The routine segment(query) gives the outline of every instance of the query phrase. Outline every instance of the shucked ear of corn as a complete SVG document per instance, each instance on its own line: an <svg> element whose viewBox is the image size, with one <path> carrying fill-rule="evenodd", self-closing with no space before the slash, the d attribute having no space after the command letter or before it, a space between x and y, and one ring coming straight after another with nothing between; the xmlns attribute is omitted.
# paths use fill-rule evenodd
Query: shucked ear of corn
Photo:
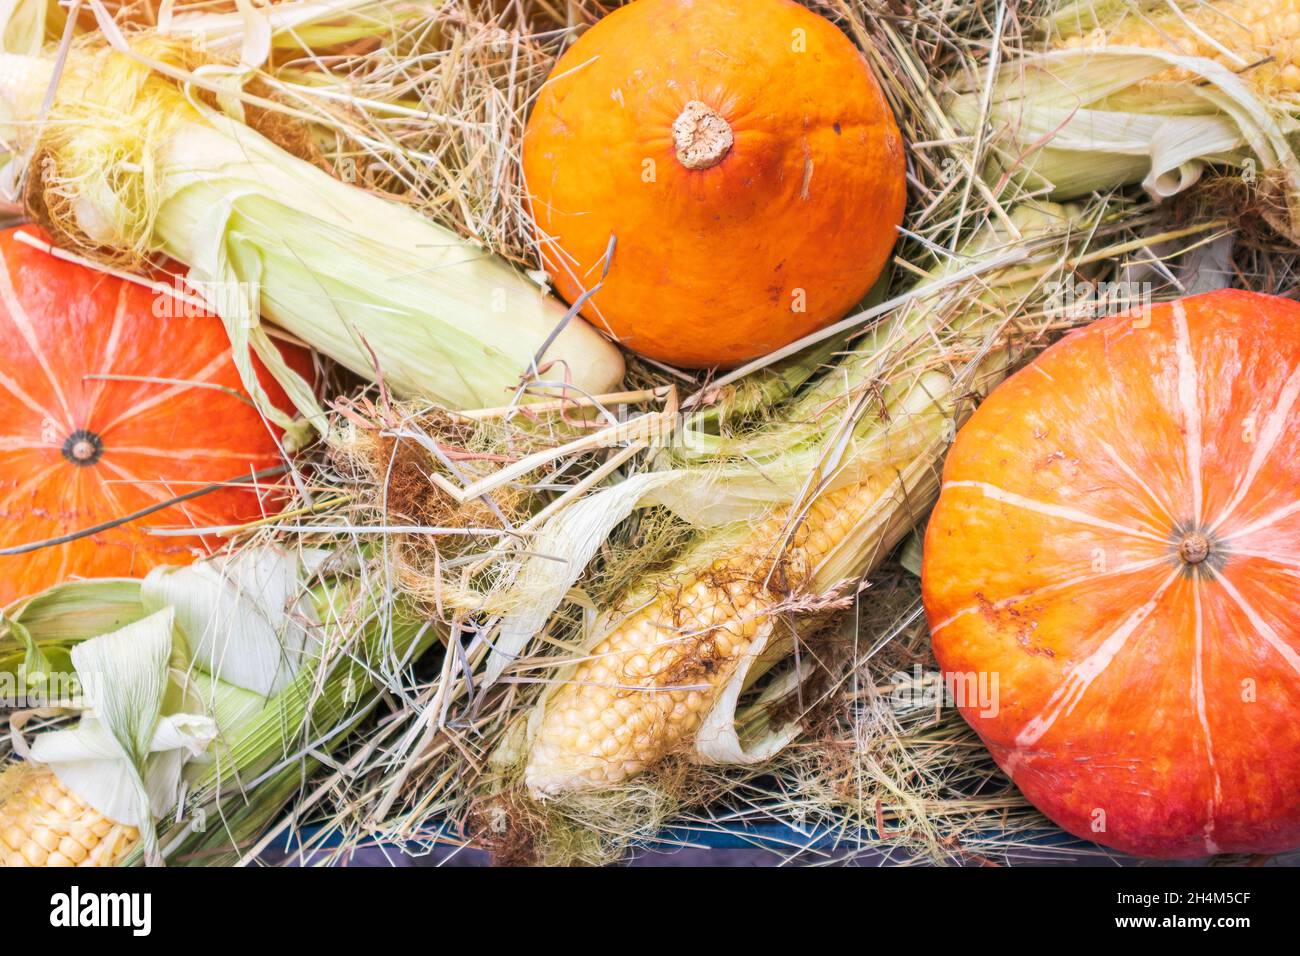
<svg viewBox="0 0 1300 956"><path fill-rule="evenodd" d="M110 820L67 789L50 769L15 764L0 773L0 865L9 867L115 866L136 844L140 835L136 828Z"/></svg>
<svg viewBox="0 0 1300 956"><path fill-rule="evenodd" d="M880 508L884 482L854 483L817 497L799 522L792 524L793 508L784 508L762 522L736 550L664 583L665 591L645 606L619 621L612 633L594 647L546 707L526 768L526 784L534 793L546 795L618 784L692 741L736 667L780 609L808 585L808 570L823 563L869 513ZM906 531L913 516L899 506L897 520L873 545L886 552ZM914 492L924 502L938 476L931 474Z"/></svg>
<svg viewBox="0 0 1300 956"><path fill-rule="evenodd" d="M809 393L786 408L787 421L775 422L737 451L752 461L766 453L771 472L760 465L734 481L771 481L779 466L803 468L803 490L732 544L699 547L704 559L688 559L652 587L648 596L586 650L534 712L524 782L536 796L613 786L673 753L690 749L707 758L714 743L703 736L724 730L712 717L723 691L768 644L778 615L813 610L839 585L868 573L906 533L937 494L940 459L964 409L959 400L973 389L988 387L1007 371L1008 353L986 356L979 351L1044 279L1042 271L972 296L964 289L959 300L930 299L913 305L869 334L859 351L835 364ZM1028 243L1054 231L1070 232L1071 209L1036 204L1019 208L1013 218ZM965 250L968 254L998 249L1007 236L991 229ZM728 542L737 534L734 528L722 532Z"/></svg>
<svg viewBox="0 0 1300 956"><path fill-rule="evenodd" d="M1157 199L1173 195L1197 183L1207 167L1220 167L1264 192L1263 214L1283 233L1300 238L1300 163L1292 144L1300 111L1300 9L1293 1L1256 3L1249 0L1211 0L1182 4L1144 0L1084 0L1068 4L1039 22L1037 53L1028 43L1024 55L1005 62L991 75L967 78L946 102L956 124L981 142L989 180L1014 179L1058 201L1138 183Z"/></svg>
<svg viewBox="0 0 1300 956"><path fill-rule="evenodd" d="M228 561L214 559L191 567L160 569L144 581L84 581L60 586L6 609L0 640L0 670L25 698L51 686L51 675L75 669L93 709L94 725L38 734L30 745L30 759L0 772L0 862L17 866L129 864L138 861L216 864L240 858L240 845L261 835L326 752L362 719L377 699L371 676L388 662L405 662L428 646L436 632L397 602L369 598L346 573L312 582L326 554L312 551L299 557L272 549L251 549ZM158 726L173 736L205 721L220 731L183 755L161 753L172 741L159 739ZM170 647L170 661L124 646L122 636L161 622L166 630L148 632ZM92 759L114 738L121 747L121 760ZM142 720L134 735L144 744L136 747L122 730L134 717ZM90 680L126 688L123 694L99 687L92 699ZM80 733L91 733L90 754L79 750ZM210 715L185 719L180 712Z"/></svg>

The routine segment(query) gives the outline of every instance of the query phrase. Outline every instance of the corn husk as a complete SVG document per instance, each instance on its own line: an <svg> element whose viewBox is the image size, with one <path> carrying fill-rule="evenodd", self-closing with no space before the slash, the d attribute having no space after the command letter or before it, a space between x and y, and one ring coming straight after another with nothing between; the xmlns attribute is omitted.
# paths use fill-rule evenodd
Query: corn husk
<svg viewBox="0 0 1300 956"><path fill-rule="evenodd" d="M256 67L266 64L273 49L296 49L317 50L381 34L390 29L399 11L393 0L288 0L259 6L248 0L235 0L236 10L184 9L177 13L175 0L163 0L155 10L159 35L191 38L205 49L215 52L238 53L241 66ZM4 52L38 55L47 43L58 38L66 23L66 14L61 6L48 0L0 0L0 47ZM97 16L105 17L108 11L100 5L90 4Z"/></svg>
<svg viewBox="0 0 1300 956"><path fill-rule="evenodd" d="M47 26L58 5L47 0L0 0L0 50L34 56L40 52L48 37Z"/></svg>
<svg viewBox="0 0 1300 956"><path fill-rule="evenodd" d="M238 53L241 68L261 67L267 63L273 49L293 49L318 50L382 34L390 29L399 12L398 5L388 0L291 0L258 7L249 0L236 0L236 11L186 10L174 14L174 3L164 2L159 10L157 29L158 35L191 38L203 49L217 53Z"/></svg>
<svg viewBox="0 0 1300 956"><path fill-rule="evenodd" d="M253 548L228 557L221 556L182 568L158 567L148 574L140 586L140 601L146 610L174 609L179 627L186 636L190 654L205 672L258 695L270 696L284 689L320 651L320 618L302 582L314 576L330 555L321 549L305 549L292 553L272 548Z"/></svg>
<svg viewBox="0 0 1300 956"><path fill-rule="evenodd" d="M984 142L987 180L1015 179L1032 192L1062 201L1140 183L1149 194L1163 200L1197 183L1208 166L1224 167L1248 183L1260 183L1279 194L1282 208L1271 217L1274 225L1293 237L1300 236L1300 165L1291 142L1298 129L1295 104L1290 96L1275 96L1214 60L1159 48L1114 46L1027 53L998 67L991 75L963 80L945 104L958 128ZM1053 36L1082 33L1111 21L1129 5L1080 3L1068 6L1040 24L1042 31Z"/></svg>
<svg viewBox="0 0 1300 956"><path fill-rule="evenodd" d="M71 650L72 663L83 689L83 715L75 727L38 736L30 748L20 748L29 760L48 766L69 790L110 820L137 828L143 837L143 853L150 862L160 862L153 818L173 808L179 795L182 766L187 758L200 755L217 735L217 723L206 715L175 710L164 713L169 668L174 655L174 609L167 608L117 630L79 644Z"/></svg>
<svg viewBox="0 0 1300 956"><path fill-rule="evenodd" d="M538 286L497 257L400 205L339 181L307 161L297 158L241 122L237 89L206 81L192 51L156 37L132 40L128 53L111 47L74 47L47 122L37 124L53 67L46 59L0 56L0 133L26 165L28 204L64 244L130 261L161 254L188 265L187 281L226 325L244 384L268 417L287 428L291 421L268 402L251 361L255 354L286 390L297 409L320 430L325 420L310 386L286 364L261 320L271 321L360 375L381 381L397 397L429 399L452 408L481 407L507 402L522 382L550 367L546 378L582 392L605 393L622 378L623 364L617 349ZM200 101L194 86L215 87L222 110ZM12 185L21 171L12 161L6 171Z"/></svg>
<svg viewBox="0 0 1300 956"><path fill-rule="evenodd" d="M7 669L39 652L46 664L67 658L84 692L78 700L52 702L81 715L75 726L36 735L29 745L20 735L20 755L48 766L72 793L110 819L138 827L142 841L127 861L187 863L200 850L238 856L230 847L268 825L297 788L283 785L308 773L322 753L367 713L376 698L367 672L389 656L404 662L431 640L431 631L403 610L377 602L362 634L350 632L356 588L333 569L327 581L317 575L326 556L319 552L291 553L275 547L255 547L229 559L218 558L189 567L159 569L143 582L80 582L59 586L10 609L0 646ZM28 694L50 685L53 669L23 684ZM85 632L125 617L126 625L93 638ZM14 725L20 731L29 718L21 714Z"/></svg>

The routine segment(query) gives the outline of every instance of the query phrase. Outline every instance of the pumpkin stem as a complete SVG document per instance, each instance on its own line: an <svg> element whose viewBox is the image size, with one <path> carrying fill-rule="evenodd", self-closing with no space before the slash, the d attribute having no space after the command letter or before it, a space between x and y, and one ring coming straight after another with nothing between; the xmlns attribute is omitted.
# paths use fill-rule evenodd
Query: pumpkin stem
<svg viewBox="0 0 1300 956"><path fill-rule="evenodd" d="M1210 543L1206 536L1199 532L1190 532L1184 536L1179 545L1178 551L1181 558L1189 564L1198 564L1206 559L1210 550Z"/></svg>
<svg viewBox="0 0 1300 956"><path fill-rule="evenodd" d="M721 115L703 102L692 100L687 103L673 124L673 138L678 161L688 169L707 169L718 164L732 148L734 138L731 127Z"/></svg>
<svg viewBox="0 0 1300 956"><path fill-rule="evenodd" d="M86 466L94 464L99 458L103 450L102 440L96 433L83 429L79 429L68 436L62 447L62 453L67 460L78 466Z"/></svg>

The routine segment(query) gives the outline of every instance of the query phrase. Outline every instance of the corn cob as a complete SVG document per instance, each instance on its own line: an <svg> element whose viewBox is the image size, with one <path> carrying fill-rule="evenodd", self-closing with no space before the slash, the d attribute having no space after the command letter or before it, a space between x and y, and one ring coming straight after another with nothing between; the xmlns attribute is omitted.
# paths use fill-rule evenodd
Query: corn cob
<svg viewBox="0 0 1300 956"><path fill-rule="evenodd" d="M1236 72L1253 65L1241 76L1251 85L1265 92L1300 92L1300 0L1223 0L1219 2L1190 3L1176 12L1163 6L1146 15L1126 15L1112 27L1066 37L1052 44L1059 49L1104 49L1110 47L1131 46L1211 59ZM1182 71L1172 70L1158 79L1178 80L1188 78Z"/></svg>
<svg viewBox="0 0 1300 956"><path fill-rule="evenodd" d="M99 813L67 790L52 771L46 768L32 769L23 765L13 765L0 775L0 865L14 867L112 866L130 851L140 837L136 828L116 823Z"/></svg>
<svg viewBox="0 0 1300 956"><path fill-rule="evenodd" d="M691 740L767 618L803 583L872 508L880 505L880 483L873 481L848 485L817 497L791 535L790 508L782 509L761 523L738 548L700 570L686 573L649 605L632 613L598 644L548 702L525 770L525 783L538 796L610 786L636 774Z"/></svg>
<svg viewBox="0 0 1300 956"><path fill-rule="evenodd" d="M611 391L624 375L620 351L579 317L566 321L566 307L502 260L417 214L413 209L336 179L230 116L199 108L192 90L134 57L182 74L211 64L206 54L177 39L142 30L132 37L132 57L112 47L78 43L59 72L58 93L44 123L42 105L54 71L53 59L0 53L0 140L32 168L25 195L30 210L61 245L133 265L159 255L188 265L187 279L220 315L231 337L234 358L249 395L270 420L288 428L291 420L266 397L250 348L307 419L323 429L325 417L310 384L286 364L260 320L273 323L360 375L381 376L397 396L430 399L454 409L497 405L533 366L562 361L575 389L595 394Z"/></svg>
<svg viewBox="0 0 1300 956"><path fill-rule="evenodd" d="M870 573L938 495L938 471L952 428L964 415L968 399L1006 374L1007 356L982 351L1011 308L1025 308L1027 297L1041 292L1040 280L1031 275L992 285L974 298L955 300L941 327L935 325L937 301L924 298L876 327L821 380L751 438L719 450L758 467L763 483L792 465L804 480L825 465L824 450L836 447L848 481L805 502L781 506L736 542L719 542L725 550L694 552L659 582L648 602L638 605L645 592L626 599L627 612L543 699L530 720L530 744L523 782L536 797L610 787L646 769L664 757L694 746L705 760L714 742L697 739L716 704L779 614L813 611L836 585ZM1011 211L1020 243L1057 233L1077 217L1077 208L1028 202ZM869 387L882 405L853 425L854 444L843 446L836 431L843 419L835 405L858 389ZM1001 229L990 225L962 246L966 256L988 255L1008 242ZM955 375L943 369L955 356L982 354Z"/></svg>

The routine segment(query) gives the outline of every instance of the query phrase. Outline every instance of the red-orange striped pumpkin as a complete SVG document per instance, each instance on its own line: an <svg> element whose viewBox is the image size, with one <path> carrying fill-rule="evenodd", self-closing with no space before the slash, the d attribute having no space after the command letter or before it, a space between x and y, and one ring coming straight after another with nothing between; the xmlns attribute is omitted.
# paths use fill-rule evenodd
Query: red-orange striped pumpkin
<svg viewBox="0 0 1300 956"><path fill-rule="evenodd" d="M1102 320L1070 335L995 390L959 434L946 463L941 494L926 536L922 586L936 654L966 718L1024 794L1047 815L1075 834L1145 856L1180 857L1278 851L1300 845L1300 621L1296 598L1300 574L1300 305L1287 299L1225 290Z"/></svg>
<svg viewBox="0 0 1300 956"><path fill-rule="evenodd" d="M116 519L207 484L224 481L281 463L278 430L266 423L244 395L220 319L188 310L178 299L162 300L145 288L57 258L16 240L14 229L0 233L0 536L0 549L50 539ZM0 605L72 577L138 576L158 564L188 563L206 544L198 537L164 537L147 534L147 527L225 525L257 518L278 500L251 487L231 487L155 513L144 519L58 546L0 558ZM286 349L287 358L304 373L310 369L309 355L300 349ZM278 406L288 408L288 401L267 375L262 383ZM18 228L38 236L32 226Z"/></svg>

